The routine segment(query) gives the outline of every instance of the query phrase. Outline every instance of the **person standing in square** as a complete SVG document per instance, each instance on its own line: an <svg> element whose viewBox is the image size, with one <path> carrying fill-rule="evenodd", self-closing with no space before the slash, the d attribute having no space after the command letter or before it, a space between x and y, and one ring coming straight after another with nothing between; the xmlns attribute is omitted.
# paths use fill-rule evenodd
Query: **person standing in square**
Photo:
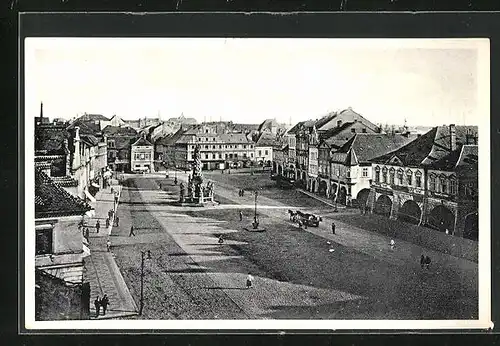
<svg viewBox="0 0 500 346"><path fill-rule="evenodd" d="M97 220L96 224L95 228L96 226L96 230L98 234L100 229L100 224L99 220Z"/></svg>
<svg viewBox="0 0 500 346"><path fill-rule="evenodd" d="M253 281L253 276L249 273L246 280L246 287L247 289L252 287Z"/></svg>

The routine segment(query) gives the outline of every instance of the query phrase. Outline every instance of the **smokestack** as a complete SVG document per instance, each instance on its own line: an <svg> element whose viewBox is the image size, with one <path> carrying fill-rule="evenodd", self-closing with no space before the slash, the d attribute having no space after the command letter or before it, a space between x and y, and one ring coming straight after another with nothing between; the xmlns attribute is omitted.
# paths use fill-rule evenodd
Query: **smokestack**
<svg viewBox="0 0 500 346"><path fill-rule="evenodd" d="M43 102L41 102L40 109L40 122L42 122L43 114Z"/></svg>
<svg viewBox="0 0 500 346"><path fill-rule="evenodd" d="M449 125L450 135L450 150L453 151L457 149L456 140L456 129L455 124L451 124Z"/></svg>
<svg viewBox="0 0 500 346"><path fill-rule="evenodd" d="M75 126L75 140L79 141L80 139L80 133L79 135L80 128L77 126Z"/></svg>

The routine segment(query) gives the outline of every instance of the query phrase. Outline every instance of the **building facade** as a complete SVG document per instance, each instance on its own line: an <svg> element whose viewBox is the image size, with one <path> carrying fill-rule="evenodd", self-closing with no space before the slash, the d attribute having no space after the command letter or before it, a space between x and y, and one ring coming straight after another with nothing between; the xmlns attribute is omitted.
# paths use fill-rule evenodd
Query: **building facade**
<svg viewBox="0 0 500 346"><path fill-rule="evenodd" d="M154 145L148 141L143 137L142 137L132 144L131 149L131 170L134 172L154 172Z"/></svg>
<svg viewBox="0 0 500 346"><path fill-rule="evenodd" d="M103 132L107 140L107 162L109 167L115 171L124 172L131 171L131 153L132 145L138 138L137 132L133 128L125 126L120 127L112 126L108 126L103 129Z"/></svg>
<svg viewBox="0 0 500 346"><path fill-rule="evenodd" d="M392 218L430 227L439 231L471 238L477 237L477 126L459 126L437 126L412 142L395 151L373 159L373 181L369 201L370 207L373 212Z"/></svg>

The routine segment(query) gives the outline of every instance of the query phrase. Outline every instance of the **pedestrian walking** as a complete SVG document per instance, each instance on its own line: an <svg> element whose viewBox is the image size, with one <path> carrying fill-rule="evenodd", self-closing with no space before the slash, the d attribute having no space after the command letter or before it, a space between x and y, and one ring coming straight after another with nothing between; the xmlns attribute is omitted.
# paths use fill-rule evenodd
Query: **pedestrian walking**
<svg viewBox="0 0 500 346"><path fill-rule="evenodd" d="M118 196L115 196L114 198L115 204L118 204Z"/></svg>
<svg viewBox="0 0 500 346"><path fill-rule="evenodd" d="M131 236L135 236L134 229L134 228L132 225L130 229L129 238Z"/></svg>
<svg viewBox="0 0 500 346"><path fill-rule="evenodd" d="M252 287L253 279L254 279L252 275L250 274L252 273L249 273L246 280L246 287L247 289Z"/></svg>
<svg viewBox="0 0 500 346"><path fill-rule="evenodd" d="M114 189L115 188L111 187L111 194L114 194Z"/></svg>
<svg viewBox="0 0 500 346"><path fill-rule="evenodd" d="M334 222L333 221L331 226L332 228L332 234L335 234L336 227Z"/></svg>
<svg viewBox="0 0 500 346"><path fill-rule="evenodd" d="M394 249L395 245L395 241L392 239L391 238L390 244L391 250Z"/></svg>
<svg viewBox="0 0 500 346"><path fill-rule="evenodd" d="M106 218L105 225L106 223L106 228L110 227L109 226L110 220L109 222L109 218L110 217Z"/></svg>
<svg viewBox="0 0 500 346"><path fill-rule="evenodd" d="M111 243L109 239L108 239L106 243L108 253L110 251Z"/></svg>
<svg viewBox="0 0 500 346"><path fill-rule="evenodd" d="M243 219L243 215L242 211L239 211L239 216L241 222Z"/></svg>
<svg viewBox="0 0 500 346"><path fill-rule="evenodd" d="M241 195L243 198L245 190L243 188L241 191Z"/></svg>
<svg viewBox="0 0 500 346"><path fill-rule="evenodd" d="M429 269L431 262L431 260L429 256L426 256L425 261L426 270L427 269Z"/></svg>
<svg viewBox="0 0 500 346"><path fill-rule="evenodd" d="M107 295L108 294L104 294L103 298L101 299L100 304L102 306L103 310L103 315L107 314L106 313L107 308L109 304L109 299Z"/></svg>
<svg viewBox="0 0 500 346"><path fill-rule="evenodd" d="M85 230L85 236L87 240L88 242L89 240L89 234L90 232L88 227L86 227Z"/></svg>
<svg viewBox="0 0 500 346"><path fill-rule="evenodd" d="M94 301L94 305L96 310L96 317L98 317L100 313L100 310L101 302L99 298L99 297L98 295Z"/></svg>
<svg viewBox="0 0 500 346"><path fill-rule="evenodd" d="M223 244L224 241L223 236L224 235L220 235L218 241L219 244Z"/></svg>
<svg viewBox="0 0 500 346"><path fill-rule="evenodd" d="M100 224L99 220L97 220L96 225L95 225L97 233L99 233L100 228Z"/></svg>
<svg viewBox="0 0 500 346"><path fill-rule="evenodd" d="M117 215L115 218L115 226L118 227L119 225L119 218Z"/></svg>
<svg viewBox="0 0 500 346"><path fill-rule="evenodd" d="M425 257L422 253L420 260L421 269L422 268L423 268L425 264Z"/></svg>

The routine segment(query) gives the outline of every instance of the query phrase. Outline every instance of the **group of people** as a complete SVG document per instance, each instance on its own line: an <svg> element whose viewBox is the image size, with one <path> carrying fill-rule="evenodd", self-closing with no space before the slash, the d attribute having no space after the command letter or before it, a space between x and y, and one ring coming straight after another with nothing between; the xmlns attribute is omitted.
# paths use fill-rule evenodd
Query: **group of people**
<svg viewBox="0 0 500 346"><path fill-rule="evenodd" d="M94 301L94 305L96 310L96 316L97 318L100 314L100 310L102 306L103 314L104 315L106 315L106 311L108 306L110 303L107 294L103 294L105 295L101 298L100 299L98 295Z"/></svg>
<svg viewBox="0 0 500 346"><path fill-rule="evenodd" d="M244 195L245 190L244 189L240 189L239 192L239 196L241 197L245 196Z"/></svg>

